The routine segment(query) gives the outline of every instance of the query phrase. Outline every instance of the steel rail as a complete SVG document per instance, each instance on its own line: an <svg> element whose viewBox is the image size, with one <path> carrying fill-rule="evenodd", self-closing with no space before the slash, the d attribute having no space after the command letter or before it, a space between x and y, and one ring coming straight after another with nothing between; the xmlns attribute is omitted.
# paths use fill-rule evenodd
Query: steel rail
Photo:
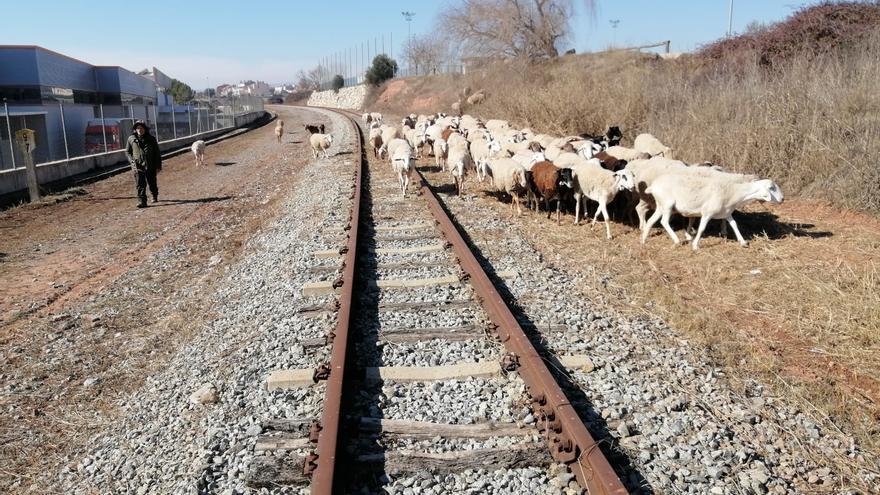
<svg viewBox="0 0 880 495"><path fill-rule="evenodd" d="M329 495L341 489L333 483L337 479L336 464L340 426L343 385L345 371L354 287L361 201L362 175L365 159L362 137L358 123L346 115L356 139L356 156L358 161L351 195L352 205L347 226L347 245L339 251L344 255L342 278L335 282L334 286L341 287L336 329L328 338L332 345L329 368L320 423L312 432L317 434L316 454L308 457L304 465L305 474L311 474L311 493L315 495Z"/></svg>
<svg viewBox="0 0 880 495"><path fill-rule="evenodd" d="M477 299L493 323L493 331L513 356L513 365L525 383L532 400L532 408L538 420L538 427L548 441L551 455L558 461L567 464L580 484L592 495L620 495L628 493L617 475L571 404L541 357L471 250L424 176L416 170L421 194L426 200L437 225L450 245L476 294ZM305 464L306 472L313 468L311 490L313 494L330 494L341 489L334 486L338 435L340 423L342 391L351 309L361 192L361 174L365 161L360 125L351 116L354 112L335 109L327 109L347 116L358 137L358 152L360 163L356 172L352 211L349 221L348 243L343 273L339 315L331 354L330 371L326 389L316 457L312 456Z"/></svg>
<svg viewBox="0 0 880 495"><path fill-rule="evenodd" d="M547 438L552 456L557 460L568 465L580 483L592 495L615 495L628 493L622 483L553 376L490 279L448 215L428 182L420 171L415 171L420 180L420 189L427 202L436 222L453 249L463 270L467 273L478 300L495 326L495 333L508 350L516 356L516 369L525 383L533 401L533 408L539 420L538 426Z"/></svg>

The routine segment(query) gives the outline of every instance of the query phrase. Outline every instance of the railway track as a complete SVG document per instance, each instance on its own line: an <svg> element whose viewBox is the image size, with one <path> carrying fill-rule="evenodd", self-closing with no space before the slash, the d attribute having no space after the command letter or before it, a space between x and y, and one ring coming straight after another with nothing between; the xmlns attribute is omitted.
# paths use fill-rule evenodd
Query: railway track
<svg viewBox="0 0 880 495"><path fill-rule="evenodd" d="M280 419L269 422L268 433L259 440L257 450L309 452L300 457L262 455L253 461L249 485L259 487L308 483L313 494L389 491L433 487L435 493L511 491L540 492L541 487L577 492L582 487L592 494L626 494L624 487L548 367L545 356L538 353L492 280L517 277L516 271L487 274L424 177L417 171L406 198L400 198L396 179L386 162L368 163L358 116L336 111L346 119L358 141L352 160L355 169L348 220L332 229L345 237L340 249L314 253L317 262L312 271L318 280L303 287L304 295L320 298L307 312L316 315L335 314L335 326L324 339L304 343L304 347L330 346L329 362L314 369L286 370L270 377L269 388L307 386L313 382L326 382L319 421ZM570 368L590 362L586 356L565 356L553 364ZM571 473L559 478L578 482L550 485L552 469L560 470L564 465ZM501 469L508 474L500 480L492 475Z"/></svg>

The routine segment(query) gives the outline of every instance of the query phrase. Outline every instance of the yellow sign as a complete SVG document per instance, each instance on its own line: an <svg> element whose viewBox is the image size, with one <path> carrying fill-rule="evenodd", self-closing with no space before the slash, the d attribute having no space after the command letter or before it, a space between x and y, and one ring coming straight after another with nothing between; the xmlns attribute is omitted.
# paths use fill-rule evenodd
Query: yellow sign
<svg viewBox="0 0 880 495"><path fill-rule="evenodd" d="M30 152L34 150L36 146L35 137L35 131L28 129L22 129L15 132L15 140L25 151Z"/></svg>

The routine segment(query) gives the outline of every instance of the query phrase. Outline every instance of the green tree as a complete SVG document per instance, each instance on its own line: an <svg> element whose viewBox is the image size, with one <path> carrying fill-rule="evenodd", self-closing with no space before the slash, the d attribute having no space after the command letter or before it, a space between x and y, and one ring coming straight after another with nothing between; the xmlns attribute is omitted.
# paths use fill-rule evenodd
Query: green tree
<svg viewBox="0 0 880 495"><path fill-rule="evenodd" d="M393 78L398 68L397 62L384 54L378 54L373 60L372 65L366 74L366 80L369 84L378 85L387 80Z"/></svg>
<svg viewBox="0 0 880 495"><path fill-rule="evenodd" d="M342 75L336 74L332 80L332 88L334 92L338 92L343 86L344 88L344 79Z"/></svg>
<svg viewBox="0 0 880 495"><path fill-rule="evenodd" d="M192 88L186 84L176 79L172 79L172 83L169 92L174 99L175 103L186 103L192 100L194 96L194 92Z"/></svg>

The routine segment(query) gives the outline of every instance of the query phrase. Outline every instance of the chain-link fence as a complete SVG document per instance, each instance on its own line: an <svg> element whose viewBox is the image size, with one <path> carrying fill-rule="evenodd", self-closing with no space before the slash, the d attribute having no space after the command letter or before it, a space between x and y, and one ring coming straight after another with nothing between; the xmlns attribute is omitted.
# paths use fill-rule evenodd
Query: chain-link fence
<svg viewBox="0 0 880 495"><path fill-rule="evenodd" d="M16 131L27 128L35 131L36 144L33 154L35 165L124 149L135 120L143 120L160 142L194 135L235 126L235 116L251 112L263 110L263 98L246 95L206 99L197 99L186 105L162 106L138 104L118 105L100 105L60 103L37 105L17 105L7 104L0 107L0 171L25 167L23 152L13 142Z"/></svg>
<svg viewBox="0 0 880 495"><path fill-rule="evenodd" d="M422 76L437 75L455 75L464 74L464 65L460 64L429 64L425 65L414 65L407 67L400 67L395 73L395 78Z"/></svg>

